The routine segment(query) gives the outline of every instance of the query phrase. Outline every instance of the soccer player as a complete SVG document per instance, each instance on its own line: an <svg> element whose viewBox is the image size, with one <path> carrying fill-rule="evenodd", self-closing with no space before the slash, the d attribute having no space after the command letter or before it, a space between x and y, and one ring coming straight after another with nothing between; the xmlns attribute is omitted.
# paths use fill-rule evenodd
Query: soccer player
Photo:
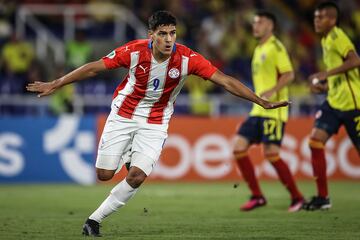
<svg viewBox="0 0 360 240"><path fill-rule="evenodd" d="M315 117L315 123L311 133L309 144L311 151L311 157L313 169L313 173L316 180L317 190L317 196L315 196L303 207L308 210L329 209L331 205L328 193L326 170L326 162L324 148L325 144L332 135L337 133L341 125L345 126L346 130L360 156L360 79L358 67L360 66L360 60L356 52L354 45L342 29L337 26L339 22L339 8L334 2L322 2L316 9L314 15L314 24L316 33L321 35L321 43L323 51L323 60L326 67L326 71L315 73L308 78L312 81L312 89L316 92L322 92L327 91L327 99L321 106Z"/></svg>
<svg viewBox="0 0 360 240"><path fill-rule="evenodd" d="M119 85L115 91L111 106L112 110L107 119L99 144L96 165L97 178L103 181L110 180L118 168L123 165L123 155L128 153L129 146L131 146L130 159L131 159L130 168L126 177L112 189L109 195L99 207L89 216L83 227L83 235L100 236L99 224L106 217L125 205L128 201L137 191L140 186L151 172L159 157L167 135L168 123L173 112L175 99L183 85L188 75L194 74L220 85L233 94L258 104L267 109L280 107L289 105L287 101L272 103L259 97L237 80L222 73L200 54L180 44L176 44L176 18L170 13L166 11L157 11L148 20L150 39L132 41L116 49L100 60L86 64L62 77L51 82L36 82L27 86L29 91L38 92L40 97L48 95L64 85L93 76L102 71L122 67L129 69L128 73L123 81Z"/></svg>
<svg viewBox="0 0 360 240"><path fill-rule="evenodd" d="M237 138L234 150L234 156L241 172L251 191L251 198L239 209L243 211L249 211L261 206L265 206L267 202L260 188L256 178L254 168L248 155L248 150L251 145L255 143L262 143L264 156L272 165L275 169L281 181L286 187L291 195L291 202L288 212L295 212L301 209L304 200L295 183L291 173L287 165L281 158L279 154L284 131L284 127L288 117L288 108L266 110L256 105L254 105L250 113L250 117L243 123L238 132ZM288 101L288 89L287 85L294 79L294 72L287 51L281 42L275 37L273 32L276 25L276 17L271 13L262 9L255 14L252 27L254 37L258 40L258 44L254 51L252 62L252 74L255 90L255 92L265 99L270 99L276 101Z"/></svg>

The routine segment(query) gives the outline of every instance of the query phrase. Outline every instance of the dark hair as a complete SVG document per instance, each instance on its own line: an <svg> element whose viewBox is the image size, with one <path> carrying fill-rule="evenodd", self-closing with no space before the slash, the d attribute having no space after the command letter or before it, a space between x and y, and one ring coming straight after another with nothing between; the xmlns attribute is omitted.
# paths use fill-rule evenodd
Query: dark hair
<svg viewBox="0 0 360 240"><path fill-rule="evenodd" d="M168 11L156 11L148 20L148 25L149 29L155 31L159 26L166 25L164 26L172 25L176 26L177 22L176 18Z"/></svg>
<svg viewBox="0 0 360 240"><path fill-rule="evenodd" d="M339 24L340 10L337 4L333 1L326 1L321 3L314 9L317 10L331 9L331 8L336 10L336 25L338 25Z"/></svg>
<svg viewBox="0 0 360 240"><path fill-rule="evenodd" d="M274 31L275 29L277 24L277 20L275 15L269 11L265 10L258 10L255 15L255 16L264 17L272 21L272 22L274 26Z"/></svg>

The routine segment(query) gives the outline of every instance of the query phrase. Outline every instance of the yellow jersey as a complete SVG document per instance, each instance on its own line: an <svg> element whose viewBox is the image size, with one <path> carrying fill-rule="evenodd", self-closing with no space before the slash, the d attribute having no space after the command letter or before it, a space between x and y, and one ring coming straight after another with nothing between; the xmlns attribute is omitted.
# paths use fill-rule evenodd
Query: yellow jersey
<svg viewBox="0 0 360 240"><path fill-rule="evenodd" d="M328 77L328 86L329 88L327 98L330 106L338 110L345 111L357 109L360 109L360 80L358 67L346 72ZM342 29L335 27L325 36L321 39L321 43L323 51L323 60L328 71L342 65L346 57L350 50L356 51L354 45Z"/></svg>
<svg viewBox="0 0 360 240"><path fill-rule="evenodd" d="M259 45L255 48L252 60L252 76L256 95L259 95L272 88L277 84L279 76L284 73L294 71L288 54L284 46L275 36L271 36L265 43ZM276 109L267 110L258 105L254 104L251 113L250 111L250 116L273 118L285 122L288 118L288 107L284 107ZM288 87L286 86L273 95L269 100L272 101L288 101Z"/></svg>

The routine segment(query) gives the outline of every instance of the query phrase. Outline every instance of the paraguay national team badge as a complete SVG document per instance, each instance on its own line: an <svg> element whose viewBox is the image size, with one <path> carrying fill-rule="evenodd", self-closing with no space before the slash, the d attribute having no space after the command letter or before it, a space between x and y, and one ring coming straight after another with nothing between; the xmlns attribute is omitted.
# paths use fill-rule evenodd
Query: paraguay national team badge
<svg viewBox="0 0 360 240"><path fill-rule="evenodd" d="M173 79L178 78L180 74L179 70L176 68L171 68L168 73L168 76Z"/></svg>
<svg viewBox="0 0 360 240"><path fill-rule="evenodd" d="M318 110L315 115L315 118L318 119L321 117L322 113L322 111L320 110Z"/></svg>

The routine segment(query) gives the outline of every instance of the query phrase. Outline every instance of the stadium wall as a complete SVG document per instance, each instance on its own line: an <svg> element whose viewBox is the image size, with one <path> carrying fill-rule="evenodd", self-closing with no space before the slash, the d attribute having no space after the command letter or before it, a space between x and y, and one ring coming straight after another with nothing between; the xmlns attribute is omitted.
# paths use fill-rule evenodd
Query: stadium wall
<svg viewBox="0 0 360 240"><path fill-rule="evenodd" d="M58 118L18 118L12 117L0 119L0 183L39 182L73 182L81 184L92 184L96 183L94 164L96 157L97 143L107 116L91 116L87 117L69 116L63 116ZM163 154L148 181L200 181L238 180L242 177L237 170L232 157L232 149L234 142L234 133L243 119L234 117L208 118L182 117L176 117L170 122L169 136L165 144ZM286 126L281 155L287 162L297 179L310 179L312 175L309 149L307 145L308 137L312 127L313 120L309 118L296 118L290 120ZM359 158L344 130L342 128L338 135L332 138L326 146L326 152L328 164L328 176L332 179L347 179L360 180L360 163ZM261 149L258 145L250 149L251 158L256 165L257 175L263 179L275 179L276 175L270 164L262 158ZM124 168L112 181L117 181L127 173Z"/></svg>

